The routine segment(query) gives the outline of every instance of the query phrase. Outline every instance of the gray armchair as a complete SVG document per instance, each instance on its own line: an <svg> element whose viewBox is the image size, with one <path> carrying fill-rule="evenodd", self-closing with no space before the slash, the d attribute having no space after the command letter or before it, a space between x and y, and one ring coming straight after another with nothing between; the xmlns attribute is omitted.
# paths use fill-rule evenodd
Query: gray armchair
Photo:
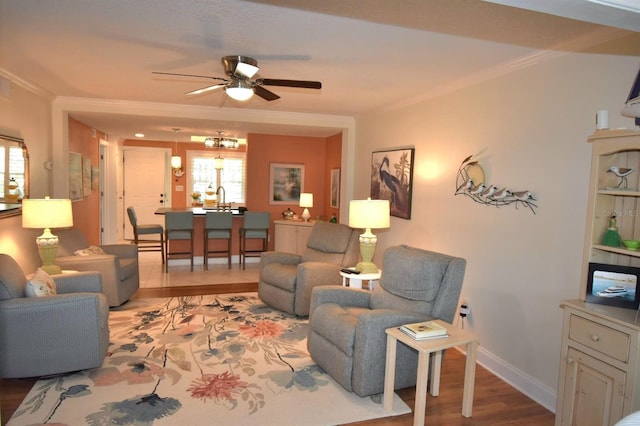
<svg viewBox="0 0 640 426"><path fill-rule="evenodd" d="M74 255L74 251L87 249L88 244L80 229L58 229L56 233L59 239L59 244L55 263L64 270L87 271L97 271L101 273L103 291L111 308L119 306L128 300L139 289L139 278L138 249L136 245L130 244L115 244L98 246L107 254L83 256Z"/></svg>
<svg viewBox="0 0 640 426"><path fill-rule="evenodd" d="M308 350L313 360L347 390L362 396L383 393L386 349L386 329L408 323L438 319L451 323L455 314L463 280L466 264L464 259L402 245L388 248L384 253L382 274L380 284L372 291L326 286L315 288L312 294ZM395 390L416 385L417 352L401 344L397 349Z"/></svg>
<svg viewBox="0 0 640 426"><path fill-rule="evenodd" d="M101 366L107 351L109 340L108 318L109 310L105 296L101 292L101 275L96 272L84 272L52 276L57 288L57 295L44 297L25 297L26 278L24 272L13 258L6 254L0 254L0 378L32 377L57 374L92 368Z"/></svg>
<svg viewBox="0 0 640 426"><path fill-rule="evenodd" d="M357 263L359 254L359 236L358 231L345 225L326 222L318 222L314 226L310 235L305 252L301 255L282 252L265 252L261 253L258 294L262 301L279 310L301 316L308 316L312 289L319 285L341 284L340 269L346 267L353 266Z"/></svg>

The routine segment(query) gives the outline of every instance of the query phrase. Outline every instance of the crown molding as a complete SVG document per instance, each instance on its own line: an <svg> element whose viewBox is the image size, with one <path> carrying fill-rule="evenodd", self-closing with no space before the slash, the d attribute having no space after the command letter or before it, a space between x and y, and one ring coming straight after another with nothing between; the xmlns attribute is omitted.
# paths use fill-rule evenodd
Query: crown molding
<svg viewBox="0 0 640 426"><path fill-rule="evenodd" d="M0 67L0 77L4 78L8 80L12 83L34 94L45 98L51 101L55 100L55 95L52 93L33 83L21 78L5 69Z"/></svg>

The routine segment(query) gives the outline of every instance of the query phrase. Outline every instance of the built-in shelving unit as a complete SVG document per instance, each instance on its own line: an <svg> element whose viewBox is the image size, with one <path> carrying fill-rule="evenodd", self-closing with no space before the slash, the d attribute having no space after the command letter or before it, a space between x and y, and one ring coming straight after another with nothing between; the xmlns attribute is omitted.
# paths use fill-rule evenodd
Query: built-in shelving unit
<svg viewBox="0 0 640 426"><path fill-rule="evenodd" d="M640 323L634 310L585 302L590 262L611 265L640 267L640 251L627 250L624 246L614 247L602 244L604 234L609 226L611 216L615 213L618 230L622 239L640 240L640 132L628 131L598 131L588 139L592 146L591 171L580 295L580 299L560 302L564 314L555 426L574 425L611 425L632 412L640 409ZM635 169L627 178L627 182L620 185L620 178L608 170L613 166Z"/></svg>

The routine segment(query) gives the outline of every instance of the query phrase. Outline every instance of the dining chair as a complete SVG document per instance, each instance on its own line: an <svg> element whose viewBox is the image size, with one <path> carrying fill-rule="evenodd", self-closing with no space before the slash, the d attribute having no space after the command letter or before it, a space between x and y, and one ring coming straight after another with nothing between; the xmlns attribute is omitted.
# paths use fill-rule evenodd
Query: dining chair
<svg viewBox="0 0 640 426"><path fill-rule="evenodd" d="M134 242L137 246L139 252L161 251L163 265L165 261L164 250L164 227L160 224L138 224L137 217L134 207L131 206L127 208L127 213L134 232ZM159 234L159 239L141 239L140 236L143 235L147 236Z"/></svg>
<svg viewBox="0 0 640 426"><path fill-rule="evenodd" d="M246 261L246 257L259 257L261 253L268 250L269 231L270 221L270 212L253 212L245 211L243 219L243 224L239 231L240 236L239 241L239 251L240 257L239 262L245 270ZM261 248L247 249L247 240L261 240Z"/></svg>
<svg viewBox="0 0 640 426"><path fill-rule="evenodd" d="M165 272L168 272L169 258L184 258L188 255L190 262L191 271L193 271L194 257L194 240L193 235L194 227L193 212L165 212L165 251L166 257L165 268ZM170 251L170 241L179 241L182 240L189 240L190 244L189 252L179 248L175 248L174 251Z"/></svg>
<svg viewBox="0 0 640 426"><path fill-rule="evenodd" d="M228 268L231 269L231 240L233 221L233 214L229 212L207 211L205 217L205 225L203 233L204 237L204 269L208 271L208 260L210 254L226 254L228 262ZM209 240L226 240L227 242L225 250L216 249L212 250L210 247Z"/></svg>

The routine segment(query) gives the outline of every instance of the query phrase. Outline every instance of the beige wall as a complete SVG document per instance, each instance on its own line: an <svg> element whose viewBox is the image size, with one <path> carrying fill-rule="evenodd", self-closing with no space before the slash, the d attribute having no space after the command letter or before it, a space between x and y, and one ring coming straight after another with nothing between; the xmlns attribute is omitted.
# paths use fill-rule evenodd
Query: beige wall
<svg viewBox="0 0 640 426"><path fill-rule="evenodd" d="M30 154L31 178L31 198L41 198L52 193L50 182L51 172L44 169L44 162L51 160L51 101L43 94L36 94L32 91L10 82L9 98L0 98L0 133L24 139Z"/></svg>
<svg viewBox="0 0 640 426"><path fill-rule="evenodd" d="M558 307L560 299L578 297L589 177L590 147L585 140L595 129L595 112L601 108L611 111L611 127L634 127L633 120L618 115L638 69L637 58L571 54L480 84L449 95L402 109L373 114L357 119L356 156L356 175L355 198L368 196L371 151L407 145L415 145L415 161L412 220L392 218L391 229L380 233L376 258L379 262L385 247L402 243L464 257L468 262L463 294L471 300L471 313L467 325L480 335L481 361L553 409L560 351L561 313ZM531 190L539 201L536 215L524 207L506 206L498 208L479 204L462 195L454 196L457 171L462 160L472 154L477 155L489 183L517 190Z"/></svg>

